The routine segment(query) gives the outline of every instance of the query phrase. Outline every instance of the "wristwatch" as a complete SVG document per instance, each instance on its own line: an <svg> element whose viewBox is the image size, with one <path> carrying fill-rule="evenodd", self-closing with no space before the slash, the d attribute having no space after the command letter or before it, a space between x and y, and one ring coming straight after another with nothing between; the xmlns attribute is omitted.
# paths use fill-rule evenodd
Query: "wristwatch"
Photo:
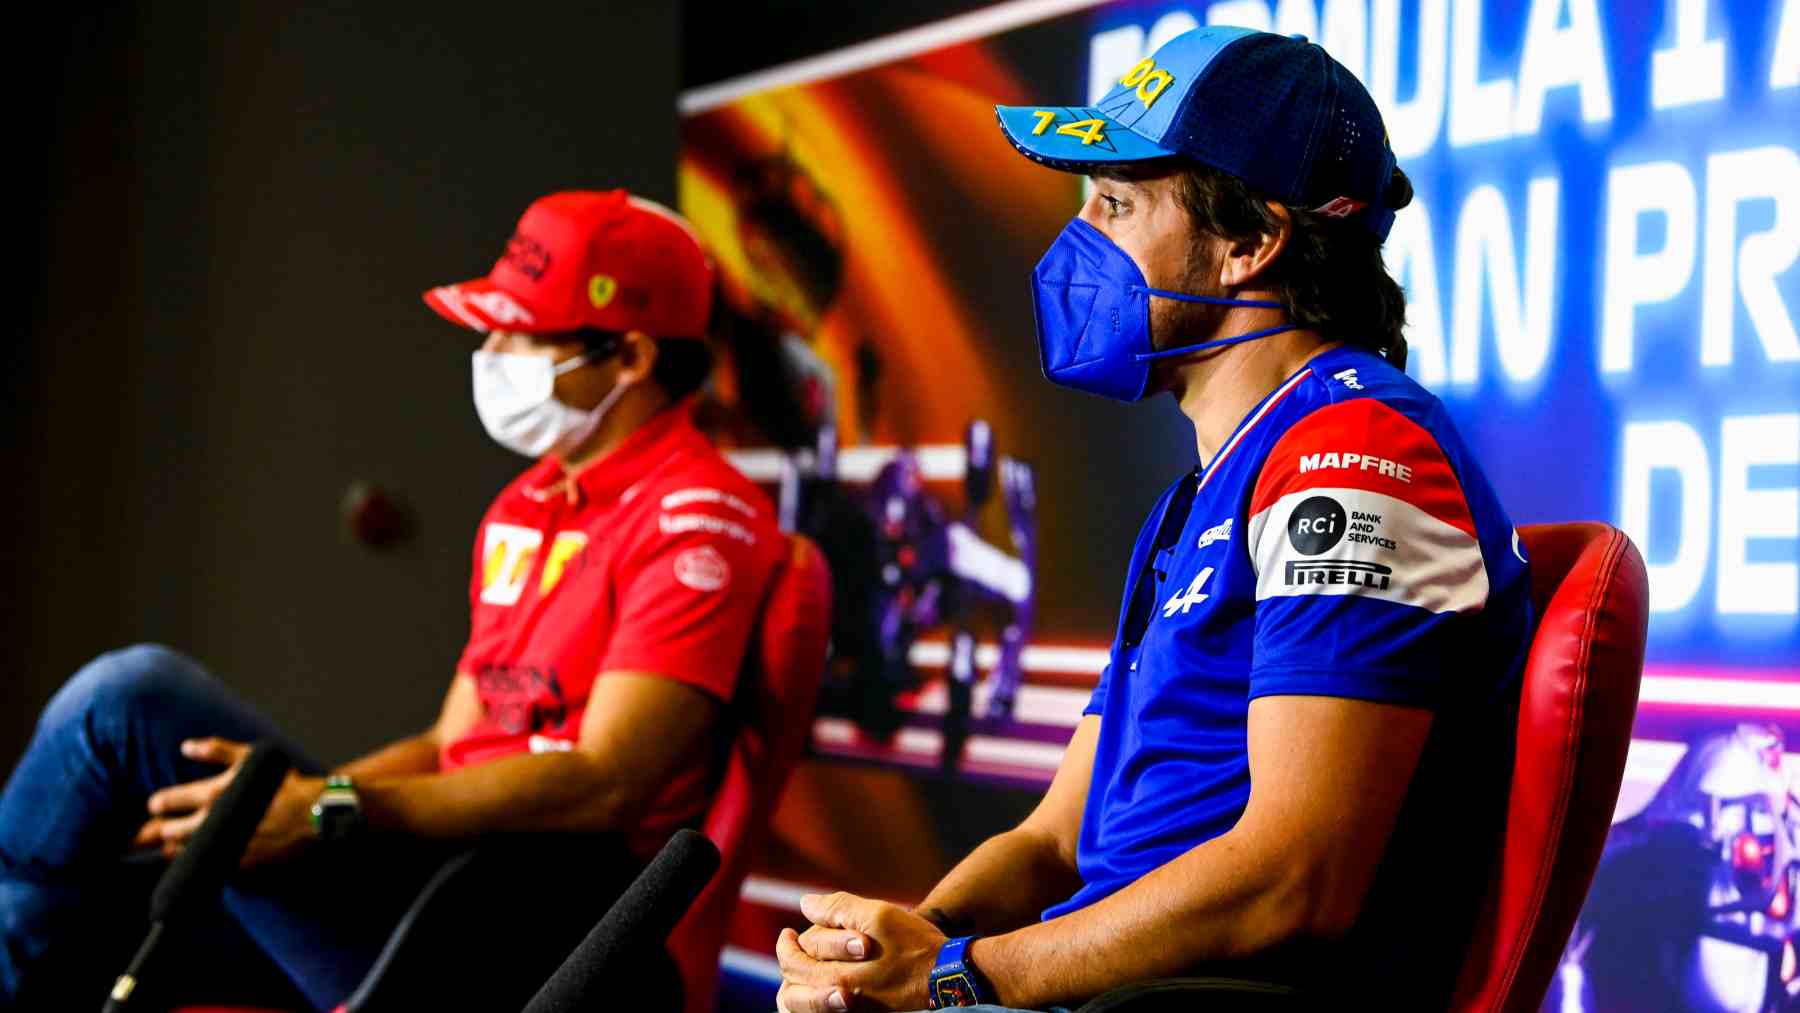
<svg viewBox="0 0 1800 1013"><path fill-rule="evenodd" d="M327 842L343 841L357 835L364 825L364 815L353 779L345 775L333 775L326 778L325 788L311 808L311 818L320 838Z"/></svg>
<svg viewBox="0 0 1800 1013"><path fill-rule="evenodd" d="M930 973L928 986L929 1008L933 1010L976 1005L993 1002L993 990L969 957L968 949L977 936L964 936L948 940L939 951L935 964Z"/></svg>

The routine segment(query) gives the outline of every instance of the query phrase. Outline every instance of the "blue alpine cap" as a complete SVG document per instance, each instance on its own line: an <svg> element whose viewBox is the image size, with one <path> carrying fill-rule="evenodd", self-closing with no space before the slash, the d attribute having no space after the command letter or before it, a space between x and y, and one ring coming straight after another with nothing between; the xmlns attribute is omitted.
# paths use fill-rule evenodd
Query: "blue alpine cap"
<svg viewBox="0 0 1800 1013"><path fill-rule="evenodd" d="M1055 169L1082 174L1179 155L1235 176L1262 194L1289 205L1340 218L1359 217L1381 240L1387 237L1395 212L1383 199L1396 164L1378 108L1361 83L1322 48L1305 40L1235 27L1209 26L1184 32L1129 69L1099 103L1091 107L999 106L995 109L1006 137L1026 156Z"/></svg>

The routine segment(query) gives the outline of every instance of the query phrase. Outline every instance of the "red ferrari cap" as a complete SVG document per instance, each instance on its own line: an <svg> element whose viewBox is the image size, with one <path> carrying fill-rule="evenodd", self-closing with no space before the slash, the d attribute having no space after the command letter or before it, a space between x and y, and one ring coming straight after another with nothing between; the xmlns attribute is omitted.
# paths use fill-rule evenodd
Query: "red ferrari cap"
<svg viewBox="0 0 1800 1013"><path fill-rule="evenodd" d="M422 297L431 308L454 323L483 332L497 329L529 333L549 333L589 328L619 332L637 330L658 338L702 338L711 309L713 269L689 224L671 209L620 190L606 191L565 191L540 198L526 210L499 261L485 278L433 288Z"/></svg>

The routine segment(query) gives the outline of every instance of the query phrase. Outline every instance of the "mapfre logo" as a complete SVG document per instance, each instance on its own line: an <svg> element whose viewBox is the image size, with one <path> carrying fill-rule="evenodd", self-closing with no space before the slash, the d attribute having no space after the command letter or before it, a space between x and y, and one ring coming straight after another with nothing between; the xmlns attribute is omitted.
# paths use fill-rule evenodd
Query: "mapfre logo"
<svg viewBox="0 0 1800 1013"><path fill-rule="evenodd" d="M700 546L681 553L674 561L675 576L681 584L697 591L706 592L718 591L728 585L731 577L731 569L725 557L711 546Z"/></svg>
<svg viewBox="0 0 1800 1013"><path fill-rule="evenodd" d="M1413 470L1410 466L1371 454L1345 451L1334 451L1308 454L1300 456L1298 471L1303 474L1315 471L1346 470L1376 471L1379 475L1392 478L1401 483L1412 483Z"/></svg>

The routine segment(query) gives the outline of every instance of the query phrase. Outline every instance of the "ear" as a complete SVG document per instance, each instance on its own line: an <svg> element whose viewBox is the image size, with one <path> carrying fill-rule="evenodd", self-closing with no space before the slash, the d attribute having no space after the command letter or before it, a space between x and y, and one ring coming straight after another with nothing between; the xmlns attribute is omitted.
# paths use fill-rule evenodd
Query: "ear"
<svg viewBox="0 0 1800 1013"><path fill-rule="evenodd" d="M651 377L659 352L658 342L644 331L631 330L624 333L616 359L619 368L617 378L619 383L639 383Z"/></svg>
<svg viewBox="0 0 1800 1013"><path fill-rule="evenodd" d="M1266 204L1280 225L1274 232L1261 234L1249 239L1232 243L1221 260L1219 281L1223 290L1230 291L1259 287L1267 283L1267 272L1285 249L1292 235L1293 223L1287 208L1278 202L1270 201Z"/></svg>

